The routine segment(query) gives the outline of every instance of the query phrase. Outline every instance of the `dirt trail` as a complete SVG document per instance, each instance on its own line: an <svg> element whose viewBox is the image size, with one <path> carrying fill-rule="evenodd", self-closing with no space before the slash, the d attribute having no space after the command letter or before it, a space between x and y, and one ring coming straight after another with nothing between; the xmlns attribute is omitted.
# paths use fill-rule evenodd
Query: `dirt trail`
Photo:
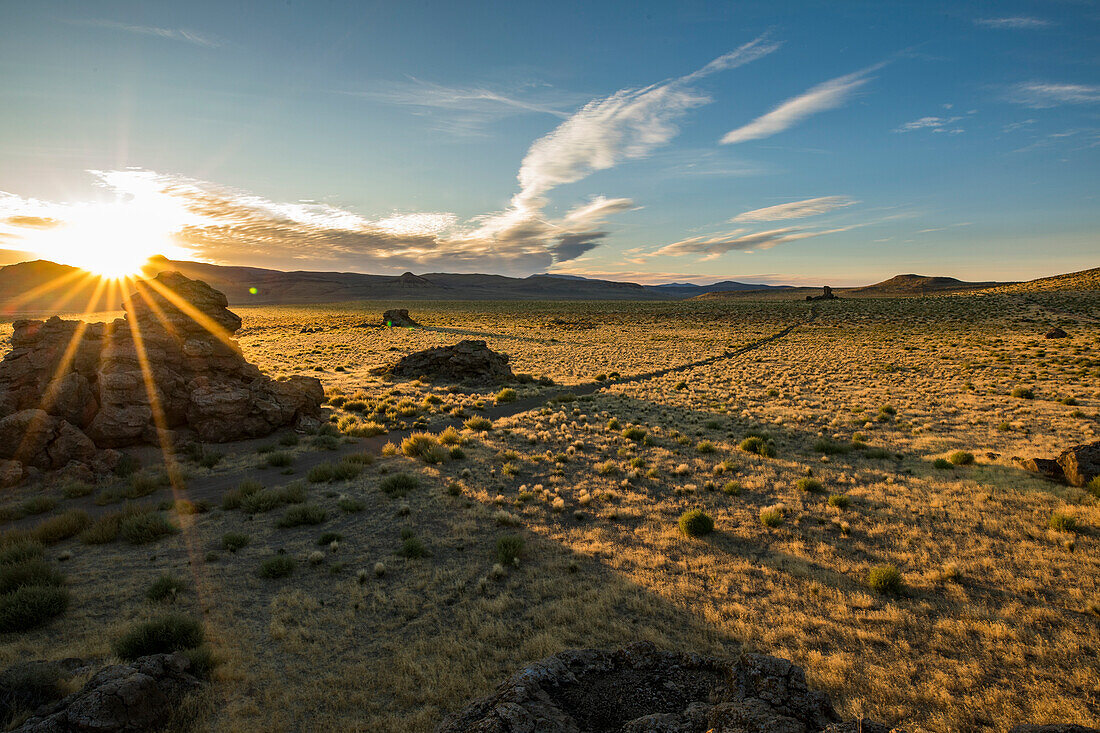
<svg viewBox="0 0 1100 733"><path fill-rule="evenodd" d="M387 442L399 442L417 430L405 429L367 438L356 438L343 443L335 450L316 450L298 455L294 463L294 475L283 475L280 468L260 466L191 479L177 498L218 503L224 493L247 479L259 480L266 488L276 488L304 478L314 466L336 461L345 456L366 452L378 453ZM610 386L647 380L741 356L764 347L786 336L798 326L808 324L817 317L817 309L811 309L808 317L766 337L718 355L663 369L601 382L589 382L545 392L509 403L492 406L478 412L491 419L496 420L532 410L562 398L586 396ZM83 510L93 517L117 510L118 504L102 506L94 504L94 496L64 502L65 510ZM157 505L169 496L164 491L131 502L136 505ZM31 516L9 523L6 528L30 526L39 521L40 517ZM462 427L462 420L455 418L437 427L441 430L449 426Z"/></svg>

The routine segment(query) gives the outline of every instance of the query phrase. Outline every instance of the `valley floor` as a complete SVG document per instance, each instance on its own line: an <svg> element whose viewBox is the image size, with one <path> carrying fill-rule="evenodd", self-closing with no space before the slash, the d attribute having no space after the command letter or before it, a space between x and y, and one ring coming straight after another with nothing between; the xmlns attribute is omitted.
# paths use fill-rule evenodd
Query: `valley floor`
<svg viewBox="0 0 1100 733"><path fill-rule="evenodd" d="M1050 483L1015 466L1013 455L1055 457L1063 448L1100 439L1100 291L810 303L742 300L663 303L368 303L240 309L244 354L270 374L320 376L331 399L335 434L217 446L184 461L186 492L156 487L157 451L142 455L149 497L181 531L148 544L59 542L48 549L68 578L74 602L65 614L40 630L0 637L0 667L28 658L111 657L111 642L131 623L176 609L202 618L218 664L210 690L194 705L200 729L425 731L526 663L569 647L613 647L644 638L663 648L732 655L748 650L788 658L805 668L811 685L829 692L844 717L866 715L912 731L1004 730L1020 722L1100 723L1100 504L1089 491ZM510 394L387 379L371 373L408 352L475 337L510 355L514 371L555 381L514 384L517 399L556 396L539 406L480 425L468 419L506 411ZM141 480L131 479L75 499L69 486L46 489L58 501L40 519L80 506L101 517ZM359 328L386 308L407 306L426 329ZM676 526L680 513L698 506L714 518L714 533L689 539ZM186 589L169 604L145 600L146 589L166 572L184 581ZM893 594L868 587L868 573L882 564L898 568L904 586ZM402 452L401 437L414 430L438 436L451 423L444 446ZM257 480L267 501L229 502L224 487ZM260 577L263 562L281 553L296 561L286 578ZM522 538L519 563L502 563L497 542L506 535ZM286 527L286 514L313 506L320 523ZM726 355L794 325L788 333L750 352ZM703 361L707 363L633 381L624 378ZM247 535L246 546L226 550L227 533ZM569 395L570 385L605 384L591 394ZM1056 324L1072 338L1042 338Z"/></svg>

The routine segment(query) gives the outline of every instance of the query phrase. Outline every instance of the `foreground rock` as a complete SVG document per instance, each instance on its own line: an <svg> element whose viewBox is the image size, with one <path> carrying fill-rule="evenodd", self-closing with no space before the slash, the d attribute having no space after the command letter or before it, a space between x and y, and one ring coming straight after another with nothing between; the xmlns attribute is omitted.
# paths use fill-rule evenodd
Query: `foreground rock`
<svg viewBox="0 0 1100 733"><path fill-rule="evenodd" d="M806 300L809 301L832 300L840 298L834 294L830 286L823 286L823 294L816 296L806 296Z"/></svg>
<svg viewBox="0 0 1100 733"><path fill-rule="evenodd" d="M228 310L225 296L202 282L169 272L139 286L128 299L125 318L109 323L88 323L59 319L15 321L11 350L0 363L0 460L18 461L22 466L51 471L74 464L102 470L100 449L159 442L158 421L168 430L192 431L200 441L221 442L265 435L282 426L318 416L324 396L319 380L307 376L274 381L245 360L232 336L241 327L240 317ZM8 481L17 470L4 463L0 480Z"/></svg>
<svg viewBox="0 0 1100 733"><path fill-rule="evenodd" d="M51 705L39 709L17 729L18 733L70 733L85 732L107 733L157 730L166 724L184 696L200 687L201 683L191 672L190 660L179 654L160 654L140 658L131 663L109 666L99 671L78 691Z"/></svg>
<svg viewBox="0 0 1100 733"><path fill-rule="evenodd" d="M1055 459L1013 457L1013 460L1024 469L1038 473L1051 480L1064 481L1074 486L1083 487L1089 484L1100 475L1100 440L1092 443L1074 446L1065 450Z"/></svg>
<svg viewBox="0 0 1100 733"><path fill-rule="evenodd" d="M529 730L550 733L659 733L770 731L774 733L802 733L843 729L831 727L842 723L825 694L808 689L802 669L784 660L760 655L747 655L735 662L697 655L661 652L648 642L637 642L617 651L567 650L517 671L491 695L444 719L436 733L510 733ZM863 731L886 731L863 722Z"/></svg>
<svg viewBox="0 0 1100 733"><path fill-rule="evenodd" d="M509 358L507 354L499 353L489 349L486 342L481 340L464 340L452 346L433 348L413 353L402 358L390 371L395 375L410 378L425 376L432 380L448 381L489 382L515 381L515 377L508 364Z"/></svg>
<svg viewBox="0 0 1100 733"><path fill-rule="evenodd" d="M382 318L383 325L389 327L419 327L420 324L411 318L407 309L391 309L385 311Z"/></svg>
<svg viewBox="0 0 1100 733"><path fill-rule="evenodd" d="M1069 338L1069 334L1060 327L1056 327L1045 333L1045 339Z"/></svg>

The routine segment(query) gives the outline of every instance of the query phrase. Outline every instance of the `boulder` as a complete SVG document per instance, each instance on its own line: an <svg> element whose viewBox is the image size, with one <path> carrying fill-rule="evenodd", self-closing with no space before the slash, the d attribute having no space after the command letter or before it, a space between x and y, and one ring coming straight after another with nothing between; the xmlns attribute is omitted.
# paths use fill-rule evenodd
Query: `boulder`
<svg viewBox="0 0 1100 733"><path fill-rule="evenodd" d="M1085 486L1100 474L1100 440L1092 443L1072 447L1063 451L1056 460L1068 482L1075 486Z"/></svg>
<svg viewBox="0 0 1100 733"><path fill-rule="evenodd" d="M245 359L232 336L242 326L240 317L228 310L226 297L203 282L165 271L152 280L138 282L126 302L126 317L109 323L88 323L51 318L44 321L21 320L13 324L12 349L0 362L0 459L11 460L42 470L56 470L76 461L96 471L118 460L96 461L96 450L158 442L158 419L171 433L192 429L205 443L264 436L279 428L319 417L324 396L320 381L309 376L273 381ZM4 481L17 474L13 466L4 466Z"/></svg>
<svg viewBox="0 0 1100 733"><path fill-rule="evenodd" d="M1040 474L1044 477L1054 481L1063 481L1065 478L1063 470L1057 461L1053 459L1039 458L1025 458L1014 456L1012 459L1018 466L1027 471Z"/></svg>
<svg viewBox="0 0 1100 733"><path fill-rule="evenodd" d="M1055 327L1046 333L1045 336L1046 339L1069 338L1069 335L1066 331L1059 327Z"/></svg>
<svg viewBox="0 0 1100 733"><path fill-rule="evenodd" d="M428 349L410 354L402 358L391 370L394 375L412 378L425 376L433 380L483 382L515 381L515 377L508 363L508 355L492 351L483 340L464 340L455 345Z"/></svg>
<svg viewBox="0 0 1100 733"><path fill-rule="evenodd" d="M638 642L616 651L567 650L517 671L491 695L444 719L436 733L507 733L536 730L545 733L683 733L763 731L778 733L809 733L840 721L826 694L808 689L802 669L786 661L762 655L744 655L738 662L693 654L658 651L652 643Z"/></svg>
<svg viewBox="0 0 1100 733"><path fill-rule="evenodd" d="M391 309L385 311L382 317L382 322L384 326L391 327L417 327L421 325L411 318L407 309Z"/></svg>
<svg viewBox="0 0 1100 733"><path fill-rule="evenodd" d="M159 654L139 658L133 662L106 667L97 673L78 691L49 706L39 709L16 730L20 733L66 733L87 732L106 733L156 730L165 725L184 696L200 687L201 683L192 673L189 660L181 654Z"/></svg>

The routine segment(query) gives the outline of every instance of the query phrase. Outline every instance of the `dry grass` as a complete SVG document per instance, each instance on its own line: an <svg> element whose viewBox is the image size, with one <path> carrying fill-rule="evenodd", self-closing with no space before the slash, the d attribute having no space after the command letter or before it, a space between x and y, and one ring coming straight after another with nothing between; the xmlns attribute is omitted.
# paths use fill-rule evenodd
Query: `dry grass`
<svg viewBox="0 0 1100 733"><path fill-rule="evenodd" d="M1063 446L1098 439L1100 296L1041 293L1026 301L1012 295L825 303L816 320L757 352L652 379L612 385L593 396L495 420L491 432L464 431L460 424L494 402L495 389L452 391L441 385L384 381L368 372L413 350L477 336L511 355L514 369L570 385L615 372L628 376L720 354L807 316L805 303L541 304L415 304L416 319L451 330L357 329L362 307L242 309L244 352L272 374L314 373L343 401L333 414L437 435L448 420L458 420L462 459L410 449L306 489L309 505L325 512L321 525L279 528L281 512L214 511L185 517L181 532L140 547L61 540L49 552L71 551L65 566L73 602L64 616L42 629L2 640L0 665L32 657L109 656L112 642L132 623L154 616L143 593L162 574L185 579L190 589L172 605L206 621L206 641L223 661L203 705L208 729L424 731L524 663L572 646L613 646L644 638L667 648L734 654L745 648L791 658L850 715L865 714L914 731L1003 730L1018 722L1098 723L1100 625L1089 609L1100 603L1100 507L1087 492L1049 484L1014 467L1011 455L1054 455ZM257 455L228 448L215 468L194 467L187 481L258 466ZM696 507L714 519L714 532L690 539L677 526L680 515ZM282 549L297 565L287 578L261 578L260 564ZM884 594L869 588L871 570L896 566L902 585ZM417 486L387 494L382 483L400 472L419 477ZM596 323L595 328L545 330L555 316ZM518 562L502 563L498 542L505 536L523 552ZM1054 312L1073 339L1042 340ZM265 486L305 478L256 467ZM960 451L975 457L939 471L931 463ZM773 449L762 454L737 448L752 433ZM222 538L243 531L251 541L227 553ZM407 538L419 539L427 556L402 557ZM308 439L286 449L295 456L325 449ZM549 388L529 382L515 386L519 399ZM1033 401L1009 396L1022 383L1035 391ZM302 323L326 325L321 333L299 334ZM363 508L352 515L339 509L348 499Z"/></svg>

